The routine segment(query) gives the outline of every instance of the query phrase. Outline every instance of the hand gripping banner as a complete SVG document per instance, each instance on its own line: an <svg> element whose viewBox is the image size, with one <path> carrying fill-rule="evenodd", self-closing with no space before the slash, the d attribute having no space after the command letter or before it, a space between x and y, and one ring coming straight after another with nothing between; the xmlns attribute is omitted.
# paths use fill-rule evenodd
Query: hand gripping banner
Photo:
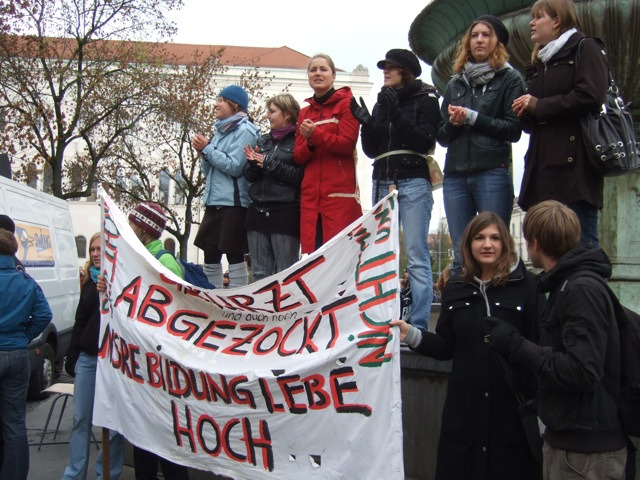
<svg viewBox="0 0 640 480"><path fill-rule="evenodd" d="M395 191L321 248L283 272L241 288L204 290L188 285L162 266L137 239L123 214L106 194L102 194L103 228L102 270L107 280L107 292L101 296L101 329L93 424L121 432L131 443L178 463L238 479L403 479L399 338L389 327L389 320L398 317L398 209Z"/></svg>

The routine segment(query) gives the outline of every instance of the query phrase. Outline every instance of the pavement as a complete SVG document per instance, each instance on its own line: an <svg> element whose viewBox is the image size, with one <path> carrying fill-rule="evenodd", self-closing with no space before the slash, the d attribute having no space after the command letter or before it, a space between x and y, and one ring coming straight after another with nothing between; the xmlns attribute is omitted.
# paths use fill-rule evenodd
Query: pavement
<svg viewBox="0 0 640 480"><path fill-rule="evenodd" d="M62 478L69 456L68 440L73 418L73 397L69 397L61 419L60 414L63 405L64 399L59 399L56 403L41 448L39 449L41 438L49 412L56 395L51 395L46 400L27 401L27 415L26 420L29 443L30 464L28 480L52 480ZM87 480L96 480L95 463L98 452L96 446L92 444ZM125 466L119 480L135 480L135 475L132 466ZM101 427L93 427L94 435L101 445ZM60 375L57 382L72 383L73 379L65 375ZM56 435L56 425L60 417L60 424Z"/></svg>
<svg viewBox="0 0 640 480"><path fill-rule="evenodd" d="M39 447L43 431L52 405L56 397L55 393L44 400L28 401L26 421L29 444L30 464L28 480L56 480L61 479L69 458L69 451L68 442L73 420L73 397L69 397L61 418L60 413L62 409L64 398L60 398L55 404L47 430L40 449ZM125 464L119 480L135 480L132 458L132 449L128 443L125 448ZM209 472L190 469L189 480L212 480L226 478L217 476ZM96 480L95 463L99 451L93 443L90 452L91 456L86 480ZM103 432L101 427L94 427L93 432L100 446ZM62 373L56 382L73 383L73 378ZM56 425L60 419L59 429L56 434ZM162 478L160 470L157 475Z"/></svg>

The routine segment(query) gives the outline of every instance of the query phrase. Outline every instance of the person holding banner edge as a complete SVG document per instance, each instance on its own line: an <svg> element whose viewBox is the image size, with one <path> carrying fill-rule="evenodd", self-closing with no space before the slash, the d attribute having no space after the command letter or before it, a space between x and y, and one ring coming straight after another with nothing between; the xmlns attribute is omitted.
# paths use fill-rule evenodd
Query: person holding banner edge
<svg viewBox="0 0 640 480"><path fill-rule="evenodd" d="M154 203L140 203L130 211L128 218L130 226L136 236L150 253L155 258L164 266L181 278L185 278L181 267L171 253L166 253L156 258L156 256L163 248L160 238L166 226L167 218L162 207ZM172 462L144 449L134 445L133 448L134 464L136 480L157 480L158 463L161 467L164 479L169 480L188 480L189 476L187 467ZM101 292L106 292L106 281L103 274L97 276L97 289Z"/></svg>
<svg viewBox="0 0 640 480"><path fill-rule="evenodd" d="M423 330L427 330L433 296L433 282L430 256L427 240L433 204L432 188L426 156L435 146L439 113L438 96L435 88L417 79L422 70L417 57L407 49L391 49L377 65L384 73L384 83L371 116L361 98L359 103L352 97L350 107L353 115L361 124L362 147L367 156L374 159L373 180L373 201L374 205L394 188L398 190L399 212L408 264L408 269L412 290L412 306L409 323Z"/></svg>
<svg viewBox="0 0 640 480"><path fill-rule="evenodd" d="M501 218L495 212L483 212L474 217L464 231L461 244L462 273L453 276L443 289L441 312L435 332L423 332L402 320L393 320L390 325L399 327L401 340L406 342L414 351L439 360L453 360L444 408L437 457L436 480L538 480L541 476L541 466L532 455L519 414L519 397L526 400L535 397L535 378L525 367L508 362L488 343L485 317L497 317L512 325L526 338L536 342L539 335L539 319L545 298L537 292L535 277L518 257L514 242Z"/></svg>
<svg viewBox="0 0 640 480"><path fill-rule="evenodd" d="M89 241L89 258L84 267L80 297L75 317L70 344L66 355L65 370L74 379L73 424L69 439L69 461L61 480L86 480L90 455L91 435L98 351L99 346L100 310L97 277L100 272L101 258L101 232L96 232ZM118 480L123 468L124 454L124 441L122 436L116 432L110 432L109 445L110 480ZM102 479L103 460L101 450L96 462L96 474L98 479Z"/></svg>
<svg viewBox="0 0 640 480"><path fill-rule="evenodd" d="M130 225L136 235L150 253L155 256L164 248L160 239L165 227L167 218L162 207L154 203L142 203L133 208L128 217ZM156 480L159 463L165 480L189 480L188 467L174 463L140 447L134 446L133 452L136 480ZM158 261L181 278L185 278L181 267L171 253L166 253L159 257Z"/></svg>

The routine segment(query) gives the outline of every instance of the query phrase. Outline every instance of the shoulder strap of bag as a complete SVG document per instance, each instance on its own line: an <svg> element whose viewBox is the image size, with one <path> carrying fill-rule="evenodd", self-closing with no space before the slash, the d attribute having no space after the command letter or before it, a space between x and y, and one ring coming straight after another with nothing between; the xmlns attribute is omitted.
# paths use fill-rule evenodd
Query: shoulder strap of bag
<svg viewBox="0 0 640 480"><path fill-rule="evenodd" d="M169 254L173 256L173 254L169 251L165 249L162 249L155 254L155 258L159 260L161 256L162 256L165 254Z"/></svg>

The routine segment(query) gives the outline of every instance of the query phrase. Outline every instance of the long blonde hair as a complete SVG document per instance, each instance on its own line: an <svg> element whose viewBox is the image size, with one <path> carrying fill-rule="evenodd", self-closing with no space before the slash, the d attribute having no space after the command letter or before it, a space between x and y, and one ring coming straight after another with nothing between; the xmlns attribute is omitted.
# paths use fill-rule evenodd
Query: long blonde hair
<svg viewBox="0 0 640 480"><path fill-rule="evenodd" d="M101 232L97 232L92 235L88 244L88 259L85 263L82 269L83 274L81 280L81 285L83 285L90 277L89 269L93 264L91 257L91 246L94 241L101 236Z"/></svg>
<svg viewBox="0 0 640 480"><path fill-rule="evenodd" d="M460 41L456 55L453 68L455 73L460 73L463 71L465 64L469 61L474 61L471 50L470 43L472 30L479 22L489 27L493 35L497 37L494 27L485 21L476 21L471 24L465 34ZM506 64L510 58L504 45L498 40L496 48L487 61L492 68L496 70Z"/></svg>

